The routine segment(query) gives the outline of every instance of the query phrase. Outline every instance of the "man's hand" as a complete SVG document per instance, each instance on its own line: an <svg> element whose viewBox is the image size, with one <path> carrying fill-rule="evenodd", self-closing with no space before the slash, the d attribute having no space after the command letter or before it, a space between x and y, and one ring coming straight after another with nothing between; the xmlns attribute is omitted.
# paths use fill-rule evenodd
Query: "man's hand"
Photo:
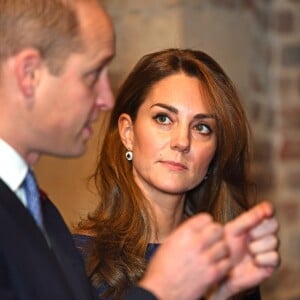
<svg viewBox="0 0 300 300"><path fill-rule="evenodd" d="M150 291L161 300L171 300L175 299L188 300L197 299L203 296L212 285L222 279L228 272L231 266L229 256L229 251L225 237L224 227L214 222L209 214L199 214L189 219L176 229L165 241L159 248L151 261L143 278L138 285Z"/></svg>
<svg viewBox="0 0 300 300"><path fill-rule="evenodd" d="M209 299L225 299L237 293L255 286L259 284L265 279L271 276L280 263L280 259L278 251L279 240L277 235L278 231L278 223L273 214L273 208L270 203L263 202L225 225L226 238L230 253L232 268L225 279L221 284L217 285L213 293L211 294Z"/></svg>

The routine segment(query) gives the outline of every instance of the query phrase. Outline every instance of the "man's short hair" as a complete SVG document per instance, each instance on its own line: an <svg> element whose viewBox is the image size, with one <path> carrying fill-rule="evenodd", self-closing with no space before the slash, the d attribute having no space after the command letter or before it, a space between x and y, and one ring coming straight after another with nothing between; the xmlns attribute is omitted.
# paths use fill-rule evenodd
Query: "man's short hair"
<svg viewBox="0 0 300 300"><path fill-rule="evenodd" d="M26 48L33 48L37 49L45 60L51 73L57 74L63 69L64 63L69 54L73 52L80 52L83 47L80 34L80 26L74 4L75 0L0 0L0 66L5 60Z"/></svg>

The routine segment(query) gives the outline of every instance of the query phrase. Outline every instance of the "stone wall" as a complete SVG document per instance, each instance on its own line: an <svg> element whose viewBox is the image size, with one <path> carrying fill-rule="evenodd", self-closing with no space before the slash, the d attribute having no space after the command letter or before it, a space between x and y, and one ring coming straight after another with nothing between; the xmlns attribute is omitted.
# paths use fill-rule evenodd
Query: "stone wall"
<svg viewBox="0 0 300 300"><path fill-rule="evenodd" d="M300 274L300 220L299 216L300 194L300 0L137 0L105 0L104 3L114 21L117 34L117 55L111 66L111 74L115 90L137 60L146 53L169 47L185 47L201 49L209 53L221 64L232 79L241 95L251 123L255 145L255 160L253 170L258 183L258 197L270 199L275 205L281 225L280 235L281 239L282 266L272 279L267 281L263 287L263 299L272 300L293 300L300 299L300 286L297 281ZM37 166L39 180L57 205L69 225L77 222L80 216L90 210L96 204L97 198L92 184L91 190L87 190L86 179L93 170L99 146L99 135L95 134L94 138L91 142L87 155L77 160L59 160L51 158L43 158ZM99 130L99 122L95 127L95 131Z"/></svg>

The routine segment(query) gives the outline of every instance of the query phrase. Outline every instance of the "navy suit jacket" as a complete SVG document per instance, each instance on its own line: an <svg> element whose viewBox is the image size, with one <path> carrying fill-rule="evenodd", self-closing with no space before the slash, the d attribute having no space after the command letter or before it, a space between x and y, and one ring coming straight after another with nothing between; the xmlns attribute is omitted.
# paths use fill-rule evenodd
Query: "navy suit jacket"
<svg viewBox="0 0 300 300"><path fill-rule="evenodd" d="M28 211L14 193L8 188L4 182L0 179L0 300L20 299L25 300L36 300L41 299L46 300L61 299L72 300L95 299L93 291L85 274L85 271L80 256L74 247L72 238L63 220L55 206L46 197L42 197L42 208L45 226L50 241L51 247L49 247L45 238L37 226L34 220Z"/></svg>
<svg viewBox="0 0 300 300"><path fill-rule="evenodd" d="M45 238L28 211L17 197L0 178L0 300L88 300L95 299L95 294L86 276L82 259L74 245L72 237L59 212L49 199L42 192L41 199L45 227L51 246L49 247ZM156 298L146 291L137 287L133 287L124 299L131 300L137 299L151 300Z"/></svg>

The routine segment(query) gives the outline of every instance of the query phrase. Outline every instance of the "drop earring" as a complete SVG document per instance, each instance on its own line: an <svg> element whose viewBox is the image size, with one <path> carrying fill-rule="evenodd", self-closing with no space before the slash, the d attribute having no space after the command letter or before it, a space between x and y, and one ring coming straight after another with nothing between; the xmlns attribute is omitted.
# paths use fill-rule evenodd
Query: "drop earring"
<svg viewBox="0 0 300 300"><path fill-rule="evenodd" d="M126 151L126 154L125 155L127 160L130 161L133 159L133 155L132 151L128 151L130 150Z"/></svg>

